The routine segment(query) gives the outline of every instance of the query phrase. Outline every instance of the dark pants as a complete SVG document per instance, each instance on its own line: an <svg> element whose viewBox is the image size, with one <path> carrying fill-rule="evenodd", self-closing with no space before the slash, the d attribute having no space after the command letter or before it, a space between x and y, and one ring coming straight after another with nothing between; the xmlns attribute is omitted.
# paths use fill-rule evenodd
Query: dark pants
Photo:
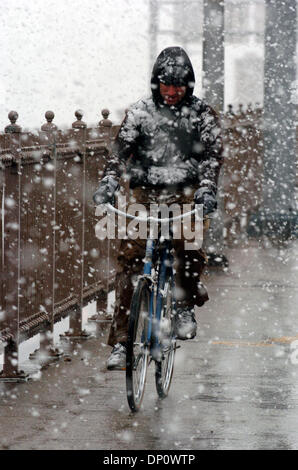
<svg viewBox="0 0 298 470"><path fill-rule="evenodd" d="M143 262L146 244L146 240L139 239L135 240L126 239L121 241L119 253L117 259L118 263L116 277L116 300L113 320L108 340L108 345L113 346L119 342L125 342L127 338L128 320L130 305L134 287L133 282L142 272L144 264ZM206 263L206 256L202 250L185 250L183 233L181 239L173 239L173 243L175 255L174 267L176 271L176 290L175 294L177 302L177 306L193 308L195 305L202 306L208 299L208 295L206 290L200 282L200 277ZM145 205L151 202L164 202L158 193L152 192L149 194L143 190L139 189L133 192L133 196L136 201ZM164 200L169 204L174 202L181 203L188 203L192 201L192 196L185 197L182 193L179 198L171 196Z"/></svg>

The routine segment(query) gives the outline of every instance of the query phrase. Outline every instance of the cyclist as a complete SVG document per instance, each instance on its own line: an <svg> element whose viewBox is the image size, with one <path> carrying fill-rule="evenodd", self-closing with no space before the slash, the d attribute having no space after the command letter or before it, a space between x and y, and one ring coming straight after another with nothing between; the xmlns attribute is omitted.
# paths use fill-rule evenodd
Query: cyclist
<svg viewBox="0 0 298 470"><path fill-rule="evenodd" d="M112 202L115 194L119 189L120 178L125 172L129 182L131 200L144 204L155 202L170 204L174 202L203 204L204 212L209 213L215 210L217 206L216 200L217 182L222 159L222 147L221 132L218 117L214 110L203 101L193 95L195 76L191 62L185 51L179 47L168 47L160 53L154 65L151 78L151 97L139 101L130 107L120 128L114 147L98 189L93 197L96 204ZM120 370L125 368L128 317L133 288L132 277L142 271L146 240L121 240L116 277L116 298L114 316L107 344L114 347L107 362L107 368ZM184 250L184 239L174 241L176 264L176 289L177 309L175 317L175 332L178 339L184 340L193 338L196 334L195 306L201 306L208 298L207 291L199 279L207 259L202 250Z"/></svg>

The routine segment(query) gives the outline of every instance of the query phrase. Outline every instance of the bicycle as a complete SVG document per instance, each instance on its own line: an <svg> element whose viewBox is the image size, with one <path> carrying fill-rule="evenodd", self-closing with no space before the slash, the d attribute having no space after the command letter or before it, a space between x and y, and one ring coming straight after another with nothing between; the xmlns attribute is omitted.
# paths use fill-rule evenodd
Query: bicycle
<svg viewBox="0 0 298 470"><path fill-rule="evenodd" d="M174 331L173 319L176 310L174 293L175 283L173 267L172 243L171 238L162 241L148 238L146 243L145 260L143 273L139 278L132 297L130 311L127 345L126 366L126 384L127 398L130 409L135 413L140 409L144 393L148 366L151 361L155 360L155 381L157 393L160 398L164 398L168 395L173 375L174 363L177 346ZM196 208L185 214L169 218L160 219L153 217L144 218L124 213L107 203L107 209L127 218L142 221L150 221L164 223L170 223L183 217L190 216L196 212Z"/></svg>

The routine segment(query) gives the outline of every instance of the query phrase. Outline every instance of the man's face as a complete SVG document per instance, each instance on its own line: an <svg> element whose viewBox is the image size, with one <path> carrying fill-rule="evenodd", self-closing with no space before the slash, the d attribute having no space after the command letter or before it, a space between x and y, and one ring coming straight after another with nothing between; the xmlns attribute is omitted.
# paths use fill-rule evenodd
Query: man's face
<svg viewBox="0 0 298 470"><path fill-rule="evenodd" d="M160 83L160 93L164 101L164 103L170 106L172 105L176 105L185 96L186 92L186 86L182 86L166 85L162 83Z"/></svg>

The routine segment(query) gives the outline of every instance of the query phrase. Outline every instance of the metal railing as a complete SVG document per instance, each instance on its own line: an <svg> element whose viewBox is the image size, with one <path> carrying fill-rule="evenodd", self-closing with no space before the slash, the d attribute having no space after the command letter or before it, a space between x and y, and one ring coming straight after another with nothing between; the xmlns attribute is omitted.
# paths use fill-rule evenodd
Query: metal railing
<svg viewBox="0 0 298 470"><path fill-rule="evenodd" d="M0 135L1 244L0 339L5 342L2 378L19 377L17 356L18 344L43 330L53 330L55 323L70 313L70 335L85 335L81 328L82 308L92 299L106 298L106 280L113 275L114 263L110 261L110 273L107 272L106 254L108 241L99 242L95 235L95 210L92 197L104 168L116 127L112 128L107 119L103 120L97 128L87 128L81 120L77 121L70 130L61 131L52 123L53 115L48 112L47 116L51 118L39 133L22 132L16 124L15 115L10 114L12 121L5 134Z"/></svg>

